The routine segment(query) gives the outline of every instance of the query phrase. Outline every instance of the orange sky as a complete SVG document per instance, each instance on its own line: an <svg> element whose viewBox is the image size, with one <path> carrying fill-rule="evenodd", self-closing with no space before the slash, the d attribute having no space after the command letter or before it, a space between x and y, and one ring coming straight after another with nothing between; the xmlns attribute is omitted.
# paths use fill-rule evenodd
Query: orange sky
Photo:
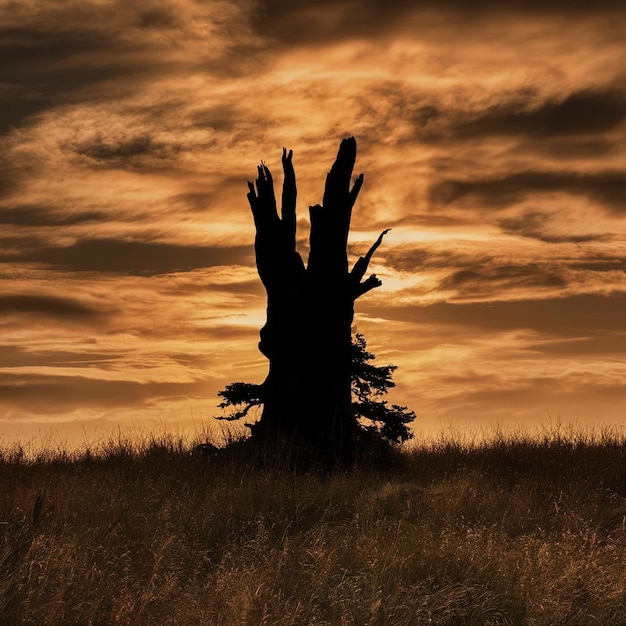
<svg viewBox="0 0 626 626"><path fill-rule="evenodd" d="M620 425L626 414L626 22L621 1L571 2L419 1L175 0L0 0L0 428L6 439L52 425L65 435L96 428L101 434L121 424L181 424L218 414L216 392L231 381L262 382L268 366L256 346L266 303L253 258L254 229L246 199L247 183L263 158L280 180L281 146L292 147L299 187L299 240L306 255L308 205L320 202L324 179L342 136L355 135L359 146L357 169L366 180L353 216L350 251L354 259L386 228L392 228L370 266L385 284L358 301L355 324L380 362L399 365L392 402L409 405L418 415L416 428L537 425L554 421Z"/></svg>

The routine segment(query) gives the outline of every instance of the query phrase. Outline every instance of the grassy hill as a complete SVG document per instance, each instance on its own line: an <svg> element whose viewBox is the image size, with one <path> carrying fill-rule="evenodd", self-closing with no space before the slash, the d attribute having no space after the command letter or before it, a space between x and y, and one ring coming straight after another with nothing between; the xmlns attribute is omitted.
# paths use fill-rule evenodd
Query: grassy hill
<svg viewBox="0 0 626 626"><path fill-rule="evenodd" d="M405 451L393 470L364 468L331 476L252 468L245 455L221 454L208 458L192 454L183 443L166 437L139 442L121 441L81 453L43 452L30 458L17 446L0 453L0 624L318 625L525 624L626 624L626 446L624 438L607 434L579 435L556 432L538 438L496 436L482 444L465 444L446 438Z"/></svg>

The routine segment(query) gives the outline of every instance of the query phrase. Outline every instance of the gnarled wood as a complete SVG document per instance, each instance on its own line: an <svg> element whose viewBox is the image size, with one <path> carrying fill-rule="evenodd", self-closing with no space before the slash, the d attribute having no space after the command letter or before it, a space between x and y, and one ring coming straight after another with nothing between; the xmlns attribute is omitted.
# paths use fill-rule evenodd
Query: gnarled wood
<svg viewBox="0 0 626 626"><path fill-rule="evenodd" d="M269 373L262 386L264 407L260 420L252 429L253 438L287 436L305 442L325 457L343 461L350 461L359 431L356 419L351 410L351 327L356 299L382 283L373 275L362 281L372 256L387 231L383 232L365 256L358 260L352 271L348 271L347 242L352 211L363 183L363 174L359 175L351 186L352 174L356 158L356 140L349 137L341 142L336 159L327 176L322 205L310 206L310 251L306 268L296 248L296 181L291 152L283 149L282 161L284 177L280 218L278 214L271 172L263 162L259 167L256 185L249 183L248 197L256 228L255 250L258 271L267 293L267 321L260 334L259 350L269 359Z"/></svg>

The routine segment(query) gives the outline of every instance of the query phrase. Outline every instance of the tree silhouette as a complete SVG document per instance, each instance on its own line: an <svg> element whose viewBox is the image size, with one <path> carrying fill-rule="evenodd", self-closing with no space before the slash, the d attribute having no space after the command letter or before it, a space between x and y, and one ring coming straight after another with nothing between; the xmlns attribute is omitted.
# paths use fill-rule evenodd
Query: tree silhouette
<svg viewBox="0 0 626 626"><path fill-rule="evenodd" d="M352 410L364 431L374 432L390 443L398 444L413 438L408 426L415 418L415 414L406 407L395 404L389 405L387 401L381 399L395 384L392 379L393 372L397 369L395 365L375 366L369 362L375 359L374 354L366 350L366 341L362 334L357 333L352 344L351 356L352 362L351 380ZM251 410L264 404L264 385L250 383L235 382L229 384L217 394L224 400L218 405L222 410L233 409L227 415L217 416L218 420L234 421L247 417ZM309 400L304 397L303 404Z"/></svg>
<svg viewBox="0 0 626 626"><path fill-rule="evenodd" d="M356 157L356 140L348 137L341 142L336 159L327 176L322 204L310 207L310 250L306 267L296 248L296 181L291 152L283 149L282 162L284 177L279 217L271 172L263 162L258 167L256 186L250 181L248 197L256 228L255 247L257 270L267 293L267 320L260 332L259 350L269 359L269 372L262 386L262 395L255 399L264 406L259 421L251 427L252 439L267 441L271 438L293 438L313 449L326 461L351 462L362 430L352 409L351 397L352 357L351 327L356 299L382 284L375 275L363 280L372 256L387 231L383 231L364 257L359 258L352 270L348 270L347 241L351 215L363 182L362 173L350 185Z"/></svg>

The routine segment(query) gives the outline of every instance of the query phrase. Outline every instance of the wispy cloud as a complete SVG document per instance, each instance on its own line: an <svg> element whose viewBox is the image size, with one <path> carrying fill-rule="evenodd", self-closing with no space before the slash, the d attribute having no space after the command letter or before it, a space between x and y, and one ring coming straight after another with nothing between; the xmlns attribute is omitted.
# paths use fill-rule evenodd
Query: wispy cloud
<svg viewBox="0 0 626 626"><path fill-rule="evenodd" d="M31 314L51 316L55 318L76 320L81 319L94 321L100 314L97 310L84 303L74 299L54 296L20 294L22 295L6 295L0 296L0 313L14 313L27 315Z"/></svg>
<svg viewBox="0 0 626 626"><path fill-rule="evenodd" d="M625 272L626 140L625 25L619 0L593 2L395 1L221 0L106 0L24 0L0 3L0 325L0 411L14 419L113 419L124 415L177 417L192 402L212 414L216 391L229 380L262 380L266 364L255 348L266 305L253 262L254 231L244 193L258 161L264 158L280 182L280 148L293 148L299 190L298 243L306 258L308 206L321 200L323 181L341 136L356 134L365 185L354 212L350 251L355 258L385 227L394 227L371 265L385 284L360 302L357 319L374 351L398 364L399 402L412 404L426 424L441 419L542 419L547 407L573 419L618 419L626 391L619 383Z"/></svg>
<svg viewBox="0 0 626 626"><path fill-rule="evenodd" d="M254 263L254 256L249 246L226 247L222 248L207 246L179 245L94 238L89 240L82 240L65 247L41 247L15 255L0 256L0 263L41 263L48 267L56 267L64 271L81 272L122 272L145 275L183 271L206 267L230 265L250 265Z"/></svg>

